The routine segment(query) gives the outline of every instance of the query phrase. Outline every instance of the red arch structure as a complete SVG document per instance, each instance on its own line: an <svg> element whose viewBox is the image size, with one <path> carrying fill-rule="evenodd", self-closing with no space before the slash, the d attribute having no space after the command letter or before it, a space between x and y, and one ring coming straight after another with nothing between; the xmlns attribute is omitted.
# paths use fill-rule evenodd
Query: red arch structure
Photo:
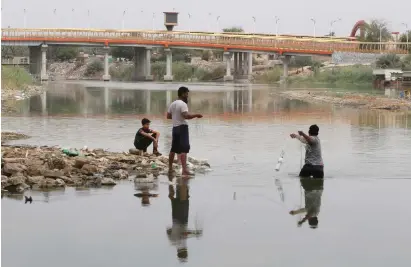
<svg viewBox="0 0 411 267"><path fill-rule="evenodd" d="M355 37L358 30L360 30L360 37L364 37L365 33L365 28L367 24L364 20L361 20L357 21L352 30L351 33L350 37Z"/></svg>

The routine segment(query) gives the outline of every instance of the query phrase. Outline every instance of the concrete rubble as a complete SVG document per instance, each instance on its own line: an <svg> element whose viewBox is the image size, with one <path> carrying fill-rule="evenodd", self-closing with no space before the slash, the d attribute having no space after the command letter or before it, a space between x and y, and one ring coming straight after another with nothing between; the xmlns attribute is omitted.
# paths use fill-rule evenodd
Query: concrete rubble
<svg viewBox="0 0 411 267"><path fill-rule="evenodd" d="M13 146L2 145L2 151L1 168L2 172L1 181L1 185L2 193L22 194L26 189L46 189L63 187L67 186L80 187L90 187L113 186L120 180L131 180L137 183L151 183L155 181L159 175L168 174L168 156L155 156L151 154L137 155L127 152L119 153L106 151L102 149L92 149L84 148L81 150L72 150L67 154L67 149L63 150L58 147ZM189 157L189 167L191 172L196 173L204 173L211 170L210 165L204 160L199 160ZM177 176L180 167L175 160L173 167ZM75 151L79 156L73 156ZM131 153L136 150L130 149Z"/></svg>

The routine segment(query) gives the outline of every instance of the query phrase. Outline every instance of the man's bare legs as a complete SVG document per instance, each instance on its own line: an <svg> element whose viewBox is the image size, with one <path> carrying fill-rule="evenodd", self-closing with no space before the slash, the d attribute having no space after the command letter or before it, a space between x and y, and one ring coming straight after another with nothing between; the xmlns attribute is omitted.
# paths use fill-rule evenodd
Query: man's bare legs
<svg viewBox="0 0 411 267"><path fill-rule="evenodd" d="M170 152L169 155L169 172L170 174L173 170L173 164L175 156L175 152Z"/></svg>
<svg viewBox="0 0 411 267"><path fill-rule="evenodd" d="M188 171L187 166L187 155L186 153L182 153L181 156L182 171L182 175L189 175L192 174Z"/></svg>

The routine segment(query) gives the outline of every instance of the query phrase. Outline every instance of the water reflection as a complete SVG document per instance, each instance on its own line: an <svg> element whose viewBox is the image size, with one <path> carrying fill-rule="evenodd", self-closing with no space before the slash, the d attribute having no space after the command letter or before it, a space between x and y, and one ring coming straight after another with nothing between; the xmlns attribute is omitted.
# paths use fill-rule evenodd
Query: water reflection
<svg viewBox="0 0 411 267"><path fill-rule="evenodd" d="M320 212L321 202L324 186L324 179L306 178L299 179L304 190L305 206L306 207L295 210L290 211L290 214L293 215L306 214L298 222L298 226L302 226L308 220L309 227L314 229L318 227L319 221L318 217Z"/></svg>
<svg viewBox="0 0 411 267"><path fill-rule="evenodd" d="M167 234L168 238L172 245L176 247L177 251L177 258L181 261L185 261L188 259L188 255L187 238L192 237L200 237L202 234L202 230L192 229L188 229L189 209L189 200L190 196L189 191L188 179L182 178L178 178L175 186L170 184L168 189L170 194L168 196L171 202L172 220L172 227L167 228ZM173 178L171 177L169 179L172 183Z"/></svg>
<svg viewBox="0 0 411 267"><path fill-rule="evenodd" d="M150 206L151 202L150 203L150 198L155 198L159 196L157 195L159 194L150 192L150 191L154 191L158 190L158 183L157 179L153 181L149 181L141 182L137 181L134 183L135 189L136 191L140 191L137 193L133 195L141 200L141 205L144 207ZM146 178L141 178L144 179L148 179Z"/></svg>

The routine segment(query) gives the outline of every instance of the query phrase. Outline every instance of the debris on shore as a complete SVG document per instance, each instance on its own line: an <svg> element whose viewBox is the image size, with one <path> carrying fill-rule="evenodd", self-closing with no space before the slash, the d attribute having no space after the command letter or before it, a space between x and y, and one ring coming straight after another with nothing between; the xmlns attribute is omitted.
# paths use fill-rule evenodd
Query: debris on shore
<svg viewBox="0 0 411 267"><path fill-rule="evenodd" d="M89 149L86 147L80 150L70 149L62 149L58 147L54 147L16 146L2 145L1 172L2 170L1 183L2 193L22 193L28 189L48 189L68 186L79 187L90 187L115 186L118 180L133 180L137 183L152 183L159 175L168 173L168 156L156 156L151 154L137 155L129 153L135 153L135 149L130 149L130 152L119 153L106 151L102 149ZM211 170L209 164L204 160L199 160L189 157L188 159L191 172L198 173L204 173ZM176 160L173 165L173 169L178 171L179 166Z"/></svg>
<svg viewBox="0 0 411 267"><path fill-rule="evenodd" d="M319 103L328 103L336 105L343 106L358 108L375 109L395 111L411 109L411 101L407 100L391 98L380 96L356 93L346 92L340 93L324 91L286 91L281 93L281 95L289 99L296 99L301 100L306 102Z"/></svg>
<svg viewBox="0 0 411 267"><path fill-rule="evenodd" d="M1 139L3 143L3 141L16 140L26 139L30 138L30 137L24 134L12 132L1 132Z"/></svg>

